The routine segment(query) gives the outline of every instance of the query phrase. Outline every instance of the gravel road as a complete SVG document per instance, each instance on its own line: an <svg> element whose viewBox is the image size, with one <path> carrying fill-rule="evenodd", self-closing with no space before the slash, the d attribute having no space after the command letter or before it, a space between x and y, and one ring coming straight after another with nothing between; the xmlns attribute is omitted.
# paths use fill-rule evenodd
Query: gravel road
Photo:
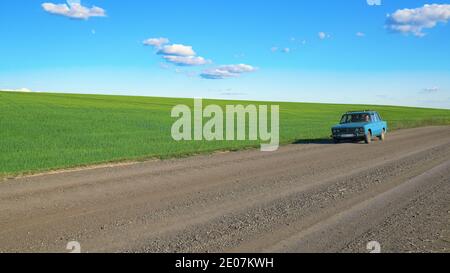
<svg viewBox="0 0 450 273"><path fill-rule="evenodd" d="M336 145L328 143L291 145L282 147L276 152L264 153L257 150L214 154L181 159L149 162L40 175L0 181L0 252L68 252L65 247L69 241L79 241L82 252L317 252L367 252L367 242L378 241L382 252L450 252L450 127L429 127L392 132L384 143L377 141L370 145L350 143Z"/></svg>

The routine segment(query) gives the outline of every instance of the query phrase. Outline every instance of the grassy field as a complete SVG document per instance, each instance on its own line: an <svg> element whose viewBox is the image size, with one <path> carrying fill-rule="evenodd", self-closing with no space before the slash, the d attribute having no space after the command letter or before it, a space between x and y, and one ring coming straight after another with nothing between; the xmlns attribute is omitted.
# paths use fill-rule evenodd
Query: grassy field
<svg viewBox="0 0 450 273"><path fill-rule="evenodd" d="M174 142L171 137L171 126L175 120L170 117L171 108L178 104L193 105L193 100L181 99L87 95L0 92L0 176L7 176L79 166L119 161L174 157L218 150L236 150L248 147L256 147L259 143L247 141L239 142L218 141L214 142ZM342 113L351 110L371 109L376 110L389 122L391 129L409 128L430 125L450 124L450 110L443 110L397 107L356 105L340 105L293 103L280 103L280 135L282 143L291 143L300 140L310 140L328 138L331 126L337 123ZM205 101L204 104L211 103L220 105L233 104L260 104L257 102Z"/></svg>

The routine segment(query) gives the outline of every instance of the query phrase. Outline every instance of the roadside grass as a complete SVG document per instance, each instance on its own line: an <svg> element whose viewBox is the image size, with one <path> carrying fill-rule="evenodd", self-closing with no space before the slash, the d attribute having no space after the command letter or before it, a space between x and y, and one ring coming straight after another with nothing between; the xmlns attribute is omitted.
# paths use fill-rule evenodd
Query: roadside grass
<svg viewBox="0 0 450 273"><path fill-rule="evenodd" d="M187 99L65 94L0 92L0 177L13 176L97 164L128 161L139 161L154 158L164 159L223 150L232 151L255 147L259 147L259 142L246 141L176 142L171 138L171 126L175 120L170 115L172 107L179 104L193 106L193 99ZM330 136L330 127L338 122L342 114L347 111L369 109L378 111L389 124L391 130L434 125L450 125L450 110L429 109L385 106L317 104L303 103L274 103L280 106L280 136L282 144L325 139ZM205 100L204 105L213 103L223 107L228 104L271 104L267 102L254 102Z"/></svg>

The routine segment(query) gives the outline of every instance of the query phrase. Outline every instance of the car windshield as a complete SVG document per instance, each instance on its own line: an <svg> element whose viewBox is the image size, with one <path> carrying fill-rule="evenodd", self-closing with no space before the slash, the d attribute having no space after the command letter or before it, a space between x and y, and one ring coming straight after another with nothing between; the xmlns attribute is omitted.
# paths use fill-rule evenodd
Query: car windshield
<svg viewBox="0 0 450 273"><path fill-rule="evenodd" d="M347 114L343 116L341 120L341 124L352 123L366 122L370 122L370 115L368 114Z"/></svg>

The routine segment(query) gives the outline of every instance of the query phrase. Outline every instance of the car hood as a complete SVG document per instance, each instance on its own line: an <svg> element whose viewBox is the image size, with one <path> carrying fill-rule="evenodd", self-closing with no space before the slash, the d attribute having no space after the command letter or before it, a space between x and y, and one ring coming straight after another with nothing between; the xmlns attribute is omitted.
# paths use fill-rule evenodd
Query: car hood
<svg viewBox="0 0 450 273"><path fill-rule="evenodd" d="M365 122L361 122L359 123L351 123L335 125L333 128L334 129L338 129L355 128L362 128L369 124L370 123Z"/></svg>

